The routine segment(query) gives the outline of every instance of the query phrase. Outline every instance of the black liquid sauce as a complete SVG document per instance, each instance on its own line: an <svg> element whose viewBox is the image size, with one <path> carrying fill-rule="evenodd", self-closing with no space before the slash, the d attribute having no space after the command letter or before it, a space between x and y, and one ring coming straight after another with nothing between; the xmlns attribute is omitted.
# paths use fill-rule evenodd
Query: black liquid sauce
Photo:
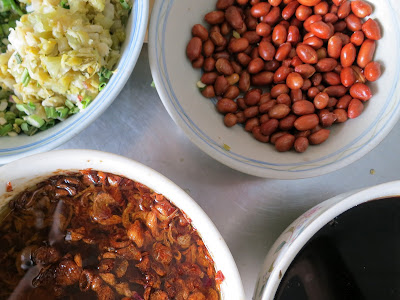
<svg viewBox="0 0 400 300"><path fill-rule="evenodd" d="M285 274L274 300L400 300L400 198L391 198L366 203L356 207L344 213L322 228L304 247L297 256Z"/></svg>

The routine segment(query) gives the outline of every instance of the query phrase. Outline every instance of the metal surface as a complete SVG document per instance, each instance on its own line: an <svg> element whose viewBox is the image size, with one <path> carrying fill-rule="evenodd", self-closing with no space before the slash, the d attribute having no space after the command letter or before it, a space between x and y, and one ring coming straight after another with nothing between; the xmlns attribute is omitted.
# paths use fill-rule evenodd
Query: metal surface
<svg viewBox="0 0 400 300"><path fill-rule="evenodd" d="M221 233L229 247L237 263L245 289L247 299L251 299L259 269L272 243L291 222L304 212L316 204L340 193L398 179L400 179L400 124L397 124L390 134L377 148L355 163L341 170L316 178L292 181L282 181L257 178L234 171L212 159L194 146L172 120L164 108L156 90L151 87L152 80L148 62L147 45L145 45L134 71L124 89L109 109L88 128L58 149L79 148L95 149L115 153L131 158L147 165L168 177L191 195L210 217Z"/></svg>

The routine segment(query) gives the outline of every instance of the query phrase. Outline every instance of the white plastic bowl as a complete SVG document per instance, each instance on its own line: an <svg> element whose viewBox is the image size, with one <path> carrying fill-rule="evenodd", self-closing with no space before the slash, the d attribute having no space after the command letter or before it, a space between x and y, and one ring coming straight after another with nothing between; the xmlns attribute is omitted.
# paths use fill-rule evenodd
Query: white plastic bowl
<svg viewBox="0 0 400 300"><path fill-rule="evenodd" d="M393 197L398 197L400 194L400 181L395 181L368 188L339 195L317 205L305 213L293 222L280 236L271 248L262 266L254 294L253 300L270 300L274 298L282 278L294 259L300 251L313 236L322 228L336 217L356 206L374 200L385 199Z"/></svg>
<svg viewBox="0 0 400 300"><path fill-rule="evenodd" d="M221 270L226 278L221 285L221 294L223 300L245 300L242 283L236 265L230 252L222 237L215 226L205 213L189 195L167 178L153 170L139 163L121 156L92 150L62 150L34 155L11 163L0 168L0 207L6 204L10 198L31 185L61 171L80 170L89 168L117 174L139 182L147 186L166 197L184 212L192 221L193 226L198 230L215 263L217 270ZM14 189L12 193L6 193L6 184L10 181Z"/></svg>
<svg viewBox="0 0 400 300"><path fill-rule="evenodd" d="M400 114L400 88L399 84L400 68L400 2L396 0L368 0L374 7L374 14L370 17L378 19L383 30L383 38L379 41L375 59L384 65L384 75L372 86L374 97L369 101L363 114L358 118L332 127L331 137L323 145L310 147L303 155L294 152L278 153L271 144L266 145L257 141L239 126L228 128L223 125L223 116L217 113L213 103L200 94L196 85L201 75L199 70L193 69L185 54L186 46L191 37L191 27L197 23L204 23L203 18L206 13L215 9L216 0L157 0L153 9L150 27L149 46L150 65L157 90L167 110L178 126L182 128L192 142L209 155L227 166L246 173L262 177L282 179L295 179L316 176L328 173L349 165L370 151L380 143L398 121Z"/></svg>
<svg viewBox="0 0 400 300"><path fill-rule="evenodd" d="M126 36L126 40L121 51L121 57L116 69L118 69L117 73L113 75L106 87L88 107L85 111L72 116L66 120L47 130L36 134L33 136L27 136L22 134L16 137L0 137L0 165L28 155L50 150L60 145L73 137L88 126L108 108L123 88L131 73L136 63L140 53L147 28L149 9L149 4L147 0L133 0L133 6L127 26Z"/></svg>

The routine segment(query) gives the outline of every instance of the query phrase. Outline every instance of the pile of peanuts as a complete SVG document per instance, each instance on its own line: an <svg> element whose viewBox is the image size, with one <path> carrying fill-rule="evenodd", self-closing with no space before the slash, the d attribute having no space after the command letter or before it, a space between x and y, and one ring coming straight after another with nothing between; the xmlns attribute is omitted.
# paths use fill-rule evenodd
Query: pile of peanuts
<svg viewBox="0 0 400 300"><path fill-rule="evenodd" d="M373 12L370 4L360 0L351 1L345 0L270 0L263 2L259 0L218 0L216 6L217 10L207 13L204 19L210 26L209 30L197 23L192 29L193 37L187 45L186 53L194 68L201 68L204 72L198 85L204 97L217 99L216 108L224 117L225 126L231 127L239 123L259 141L274 144L278 151L283 152L293 149L300 153L306 151L310 144L317 145L326 141L331 133L328 127L335 123L341 123L359 116L364 108L364 103L372 97L371 89L366 85L367 81L375 81L381 76L381 65L373 60L377 42L381 37L380 27L374 19L362 20ZM269 91L262 91L263 86Z"/></svg>

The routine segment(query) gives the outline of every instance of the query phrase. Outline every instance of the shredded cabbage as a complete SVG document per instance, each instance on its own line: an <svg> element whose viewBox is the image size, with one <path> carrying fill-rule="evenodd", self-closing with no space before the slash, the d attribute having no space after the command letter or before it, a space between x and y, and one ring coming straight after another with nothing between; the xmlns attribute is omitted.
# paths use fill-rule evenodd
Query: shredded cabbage
<svg viewBox="0 0 400 300"><path fill-rule="evenodd" d="M36 109L30 113L37 115L48 121L43 107L66 107L66 101L70 101L80 109L87 107L79 103L84 99L93 100L98 95L100 82L99 73L103 67L112 70L119 58L121 45L125 38L125 30L124 26L130 11L123 8L119 0L68 0L68 8L61 7L59 0L34 0L29 1L34 12L22 16L15 29L11 29L8 39L10 43L5 54L0 54L0 88L10 91L17 97L13 98L16 103L23 104L33 103Z"/></svg>

